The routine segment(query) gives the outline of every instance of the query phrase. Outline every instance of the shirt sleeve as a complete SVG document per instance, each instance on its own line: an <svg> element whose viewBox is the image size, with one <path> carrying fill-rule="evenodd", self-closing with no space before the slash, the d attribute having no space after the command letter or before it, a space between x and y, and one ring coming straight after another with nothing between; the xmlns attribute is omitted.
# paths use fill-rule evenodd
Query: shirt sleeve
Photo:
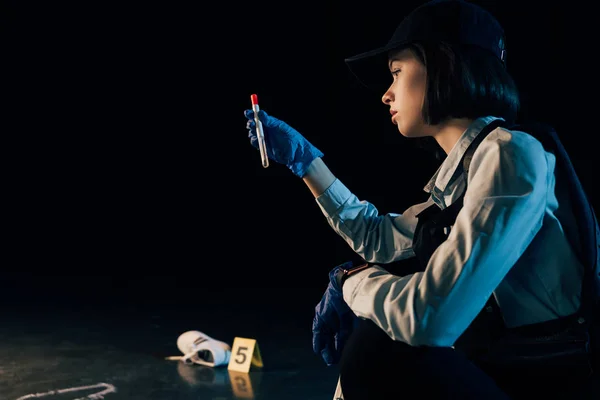
<svg viewBox="0 0 600 400"><path fill-rule="evenodd" d="M500 129L493 139L490 135L481 143L472 160L468 178L468 186L463 206L447 239L434 251L425 271L401 277L389 274L382 268L375 266L349 277L343 287L344 299L357 316L370 319L387 333L392 339L402 341L414 346L452 346L481 310L495 289L525 250L541 227L546 202L551 162L539 142L528 135L516 135Z"/></svg>
<svg viewBox="0 0 600 400"><path fill-rule="evenodd" d="M330 187L322 194L316 200L330 226L346 241L355 252L367 261L384 264L414 256L412 248L412 241L417 222L416 215L433 202L429 201L412 206L402 213L390 213L380 216L378 210L373 204L359 199L337 178Z"/></svg>

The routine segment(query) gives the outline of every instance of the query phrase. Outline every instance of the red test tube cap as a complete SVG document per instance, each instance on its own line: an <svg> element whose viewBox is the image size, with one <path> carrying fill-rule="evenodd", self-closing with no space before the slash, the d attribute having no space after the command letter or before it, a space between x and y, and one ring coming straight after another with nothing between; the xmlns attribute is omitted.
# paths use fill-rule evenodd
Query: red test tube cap
<svg viewBox="0 0 600 400"><path fill-rule="evenodd" d="M252 94L251 97L251 101L253 105L258 105L258 99L256 94Z"/></svg>

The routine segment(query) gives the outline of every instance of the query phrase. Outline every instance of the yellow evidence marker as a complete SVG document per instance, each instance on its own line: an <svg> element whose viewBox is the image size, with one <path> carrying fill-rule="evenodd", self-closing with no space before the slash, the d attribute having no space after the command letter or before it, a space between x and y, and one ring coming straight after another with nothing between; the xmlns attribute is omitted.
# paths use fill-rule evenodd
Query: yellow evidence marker
<svg viewBox="0 0 600 400"><path fill-rule="evenodd" d="M257 341L249 338L235 337L232 348L230 360L228 364L228 371L234 371L248 373L251 367L262 368L263 364Z"/></svg>

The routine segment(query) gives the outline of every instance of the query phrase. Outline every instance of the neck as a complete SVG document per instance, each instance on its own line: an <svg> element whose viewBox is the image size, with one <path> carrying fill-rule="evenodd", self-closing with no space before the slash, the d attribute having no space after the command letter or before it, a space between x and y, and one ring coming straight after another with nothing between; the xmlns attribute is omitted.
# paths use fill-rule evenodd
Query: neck
<svg viewBox="0 0 600 400"><path fill-rule="evenodd" d="M449 154L460 138L473 121L472 119L462 118L454 118L456 119L451 119L439 124L435 134L432 135L446 154Z"/></svg>

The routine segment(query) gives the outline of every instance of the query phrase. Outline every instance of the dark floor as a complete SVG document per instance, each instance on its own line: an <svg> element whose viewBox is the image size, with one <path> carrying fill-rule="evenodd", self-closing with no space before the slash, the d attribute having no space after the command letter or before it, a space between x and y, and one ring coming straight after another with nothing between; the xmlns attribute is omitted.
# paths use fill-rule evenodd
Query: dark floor
<svg viewBox="0 0 600 400"><path fill-rule="evenodd" d="M21 400L34 398L63 399L105 398L109 400L192 399L226 400L239 398L325 400L331 400L337 384L337 370L328 367L312 352L310 329L314 304L305 301L290 305L261 303L260 298L244 301L223 293L221 302L198 296L198 302L149 305L88 304L42 303L4 306L0 328L0 400ZM181 355L176 346L177 336L188 330L198 330L216 339L232 344L234 337L256 338L264 364L264 368L246 373L229 372L226 367L211 368L165 360L167 356Z"/></svg>
<svg viewBox="0 0 600 400"><path fill-rule="evenodd" d="M34 300L0 301L0 400L23 400L42 398L46 400L170 400L183 399L204 400L254 399L285 400L332 400L337 384L338 371L336 367L329 368L311 350L311 325L315 305L322 294L320 289L230 289L221 292L201 290L190 294L168 293L158 301L131 301L144 296L140 291L126 299L115 292L110 295L87 298L82 292L60 298L38 293ZM247 373L229 372L226 366L214 368L183 364L164 357L181 355L176 345L178 335L189 330L198 330L216 339L232 344L235 337L256 339L264 364L263 369L254 369ZM600 400L600 380L591 388L571 400Z"/></svg>

